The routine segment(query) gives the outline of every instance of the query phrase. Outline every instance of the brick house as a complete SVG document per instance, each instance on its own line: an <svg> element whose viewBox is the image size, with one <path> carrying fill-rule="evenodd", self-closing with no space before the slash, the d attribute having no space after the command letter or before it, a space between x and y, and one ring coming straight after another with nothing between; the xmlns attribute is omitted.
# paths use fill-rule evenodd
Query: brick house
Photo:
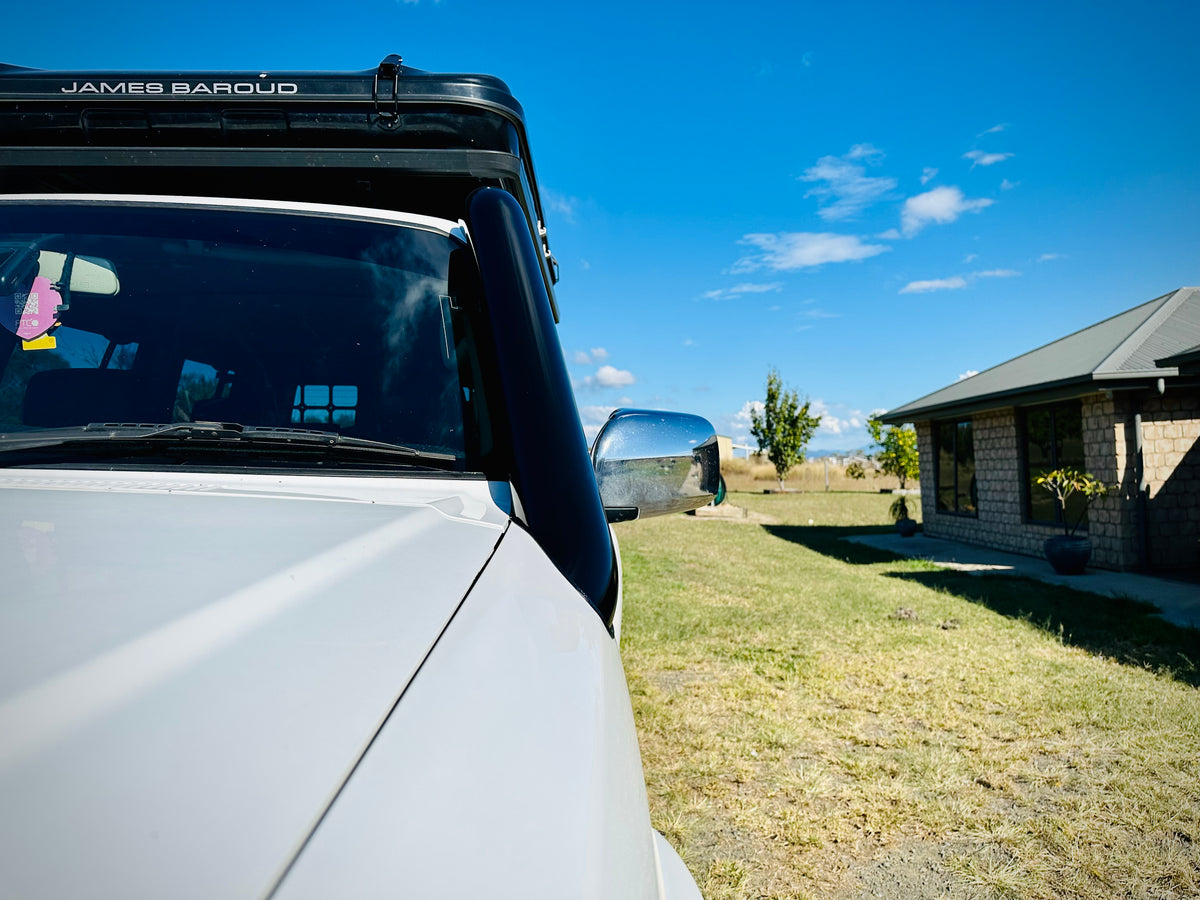
<svg viewBox="0 0 1200 900"><path fill-rule="evenodd" d="M1044 539L1062 533L1064 516L1073 523L1078 515L1093 544L1092 565L1105 568L1145 570L1200 577L1200 288L1184 287L886 413L881 418L888 424L915 423L918 436L924 533L1040 557ZM1043 472L1069 465L1086 470L1120 489L1084 508L1070 501L1065 511L1033 480Z"/></svg>

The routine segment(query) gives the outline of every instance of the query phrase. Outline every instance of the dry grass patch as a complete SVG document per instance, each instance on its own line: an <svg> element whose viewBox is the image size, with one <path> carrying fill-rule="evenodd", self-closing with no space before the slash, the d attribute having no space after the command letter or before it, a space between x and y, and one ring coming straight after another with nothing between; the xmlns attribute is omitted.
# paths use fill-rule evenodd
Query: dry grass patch
<svg viewBox="0 0 1200 900"><path fill-rule="evenodd" d="M834 492L848 491L877 493L881 489L894 489L900 487L896 477L869 470L863 479L854 479L847 475L845 467L820 460L811 460L793 467L789 472L786 485L789 490L808 491L823 491L828 477L829 489ZM736 491L759 492L777 487L776 473L771 463L752 457L747 459L739 458L723 461L721 468L729 489ZM914 479L906 483L909 488L920 487Z"/></svg>
<svg viewBox="0 0 1200 900"><path fill-rule="evenodd" d="M848 897L875 890L896 897L1189 897L1200 889L1200 683L1197 635L1165 624L1137 606L1024 581L947 572L842 541L840 537L886 520L886 495L734 495L733 500L780 522L761 526L679 517L631 523L618 527L627 574L622 649L639 727L654 822L680 850L708 898Z"/></svg>

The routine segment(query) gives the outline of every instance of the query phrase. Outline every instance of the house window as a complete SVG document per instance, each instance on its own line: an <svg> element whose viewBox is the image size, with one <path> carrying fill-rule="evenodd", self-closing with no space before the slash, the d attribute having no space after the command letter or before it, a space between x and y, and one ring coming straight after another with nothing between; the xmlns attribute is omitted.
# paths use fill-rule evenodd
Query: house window
<svg viewBox="0 0 1200 900"><path fill-rule="evenodd" d="M291 418L292 424L319 424L353 428L355 424L358 399L358 387L349 385L298 385L295 391Z"/></svg>
<svg viewBox="0 0 1200 900"><path fill-rule="evenodd" d="M972 422L968 421L942 422L935 424L936 460L937 512L971 516L977 516L977 493Z"/></svg>
<svg viewBox="0 0 1200 900"><path fill-rule="evenodd" d="M1024 449L1023 474L1026 516L1028 522L1060 525L1064 522L1064 511L1054 496L1035 482L1038 477L1054 469L1069 468L1085 469L1081 402L1077 400L1068 402L1022 410L1021 417ZM1065 512L1066 520L1073 525L1078 521L1083 529L1087 526L1085 498L1077 494L1068 500Z"/></svg>

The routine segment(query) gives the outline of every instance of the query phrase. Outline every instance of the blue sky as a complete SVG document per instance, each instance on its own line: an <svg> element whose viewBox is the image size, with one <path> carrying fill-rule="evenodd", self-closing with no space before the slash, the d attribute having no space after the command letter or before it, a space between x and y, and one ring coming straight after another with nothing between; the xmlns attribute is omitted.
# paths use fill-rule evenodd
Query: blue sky
<svg viewBox="0 0 1200 900"><path fill-rule="evenodd" d="M1200 6L1180 3L907 3L499 3L466 0L261 4L216 1L201 4L55 2L52 25L42 4L9 5L0 39L0 61L43 68L363 69L398 51L407 64L430 70L487 72L505 78L525 107L554 250L562 266L560 331L585 423L594 423L616 404L679 409L705 414L723 432L747 438L746 404L761 397L770 365L826 415L811 450L865 446L864 416L908 401L1182 285L1200 284L1200 68L1194 61Z"/></svg>

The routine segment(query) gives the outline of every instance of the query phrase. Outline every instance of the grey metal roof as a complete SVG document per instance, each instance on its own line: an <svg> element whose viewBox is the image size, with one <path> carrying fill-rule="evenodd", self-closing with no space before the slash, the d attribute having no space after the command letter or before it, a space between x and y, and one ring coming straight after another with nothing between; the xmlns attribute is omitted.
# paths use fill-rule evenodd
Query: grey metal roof
<svg viewBox="0 0 1200 900"><path fill-rule="evenodd" d="M1117 386L1121 381L1177 376L1179 369L1156 362L1191 349L1200 349L1200 288L1183 287L1148 302L892 410L880 418L893 424L1067 396Z"/></svg>
<svg viewBox="0 0 1200 900"><path fill-rule="evenodd" d="M1156 363L1162 367L1176 367L1183 374L1189 374L1200 373L1200 344L1188 350L1168 357L1157 359Z"/></svg>

